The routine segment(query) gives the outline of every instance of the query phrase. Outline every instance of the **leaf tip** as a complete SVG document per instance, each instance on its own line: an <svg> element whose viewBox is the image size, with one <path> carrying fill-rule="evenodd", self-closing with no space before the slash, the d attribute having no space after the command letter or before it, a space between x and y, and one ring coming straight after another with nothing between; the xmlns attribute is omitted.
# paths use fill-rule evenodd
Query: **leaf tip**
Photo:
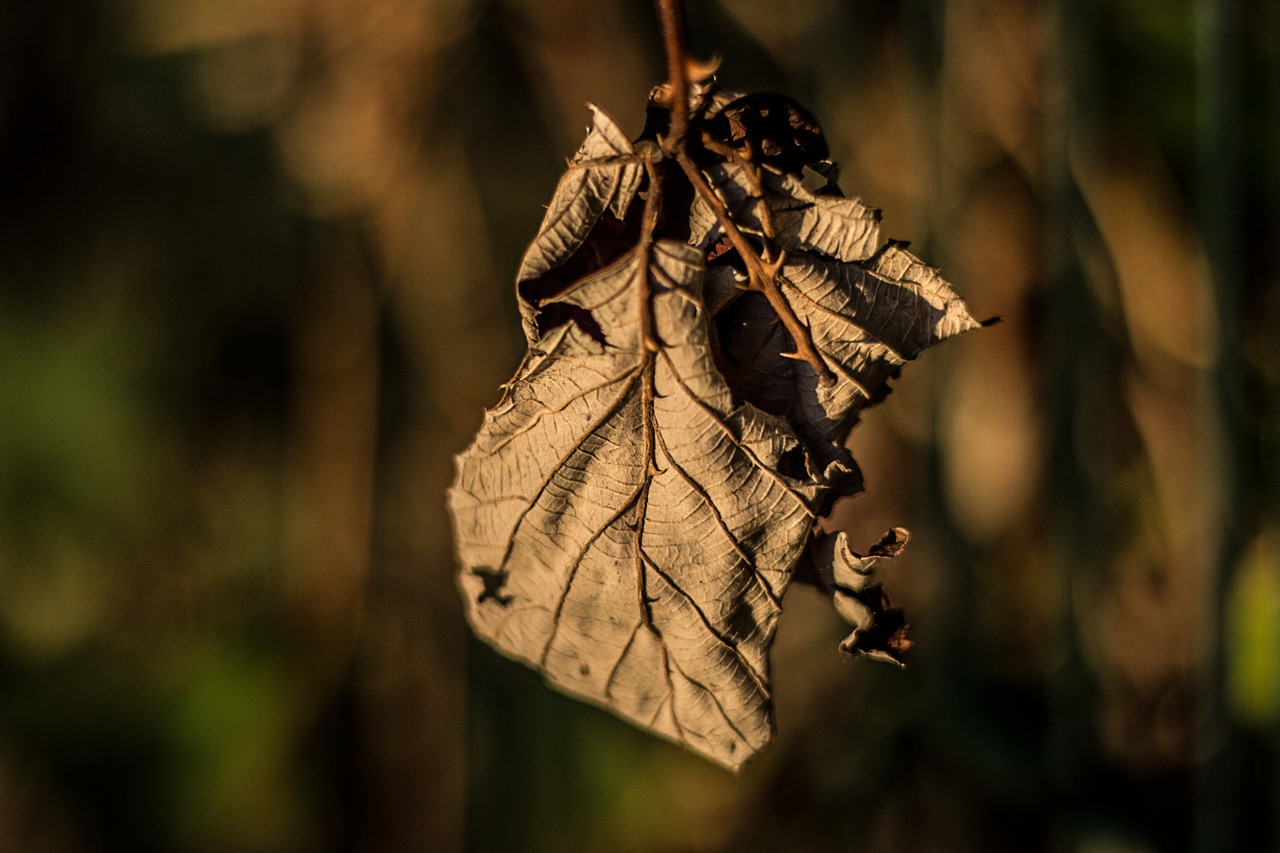
<svg viewBox="0 0 1280 853"><path fill-rule="evenodd" d="M910 542L910 533L906 528L896 527L885 532L877 543L870 548L869 556L878 557L895 557L902 553Z"/></svg>

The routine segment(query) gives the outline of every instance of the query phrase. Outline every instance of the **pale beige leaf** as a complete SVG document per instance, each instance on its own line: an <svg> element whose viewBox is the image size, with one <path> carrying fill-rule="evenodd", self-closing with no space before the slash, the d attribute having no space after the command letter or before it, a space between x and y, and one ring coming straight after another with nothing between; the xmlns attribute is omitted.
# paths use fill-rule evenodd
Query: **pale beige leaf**
<svg viewBox="0 0 1280 853"><path fill-rule="evenodd" d="M741 294L742 275L729 265L713 266L708 272L708 301L726 304L717 320L723 361L731 387L745 399L767 411L788 417L822 466L844 457L843 444L861 409L884 398L901 366L938 342L979 325L944 279L898 243L891 242L863 263L843 263L800 251L789 255L779 278L781 292L803 324L809 327L815 345L837 377L835 384L823 386L809 365L781 356L795 349L786 333L769 321L772 310L758 294Z"/></svg>
<svg viewBox="0 0 1280 853"><path fill-rule="evenodd" d="M769 656L784 593L796 574L824 587L853 630L840 649L900 663L908 644L901 612L891 607L872 570L906 543L906 531L894 531L862 558L840 536L816 536L814 523L838 497L861 488L860 474L844 443L861 410L884 396L901 366L930 345L977 325L946 281L898 243L880 246L879 212L842 195L816 119L784 96L723 94L703 68L689 90L693 123L685 139L666 139L668 90L654 89L641 142L634 145L602 111L560 183L516 279L528 347L525 359L471 446L457 458L458 475L449 497L461 567L459 585L475 633L504 654L539 670L549 683L736 770L774 735ZM711 186L685 178L701 167ZM688 245L655 238L689 234Z"/></svg>
<svg viewBox="0 0 1280 853"><path fill-rule="evenodd" d="M712 359L701 292L701 254L690 246L662 241L586 278L556 298L582 319L550 329L537 343L497 409L489 412L473 445L458 458L458 478L449 496L462 568L458 579L476 633L505 654L540 670L558 689L598 704L735 770L770 740L773 729L768 657L783 594L808 541L822 487L797 436L784 420L735 401ZM643 347L642 277L647 275L656 352Z"/></svg>

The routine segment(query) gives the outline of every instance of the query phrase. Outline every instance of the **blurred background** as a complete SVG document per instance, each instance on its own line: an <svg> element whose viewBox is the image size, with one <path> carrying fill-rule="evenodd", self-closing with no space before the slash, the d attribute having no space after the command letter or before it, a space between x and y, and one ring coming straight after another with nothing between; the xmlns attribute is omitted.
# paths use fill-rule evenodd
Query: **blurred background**
<svg viewBox="0 0 1280 853"><path fill-rule="evenodd" d="M638 135L647 93L665 68L651 0L0 0L0 851L1079 851L1085 853L1280 851L1280 58L1280 7L1256 0L687 0L694 52L721 55L726 87L789 92L822 120L847 191L884 210L885 230L940 266L977 315L1004 321L930 351L852 436L869 491L840 505L831 522L865 546L894 524L911 528L914 542L888 578L895 602L907 606L916 645L907 671L840 657L841 623L815 591L792 589L774 653L779 740L739 779L557 693L471 639L462 618L443 497L453 465L523 351L511 281L594 101Z"/></svg>

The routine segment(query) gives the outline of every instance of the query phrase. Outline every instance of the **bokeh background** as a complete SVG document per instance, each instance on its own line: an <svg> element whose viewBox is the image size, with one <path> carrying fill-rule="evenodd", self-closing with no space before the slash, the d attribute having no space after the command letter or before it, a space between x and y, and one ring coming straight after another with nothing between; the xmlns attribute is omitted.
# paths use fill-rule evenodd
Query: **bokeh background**
<svg viewBox="0 0 1280 853"><path fill-rule="evenodd" d="M978 315L1004 321L930 351L852 437L869 491L840 505L831 522L865 545L896 524L915 535L889 580L917 642L907 671L840 657L841 624L812 589L791 591L774 656L779 740L738 779L557 693L468 637L456 595L444 495L453 464L521 354L512 274L596 101L638 135L648 88L663 77L664 60L650 0L0 0L0 851L1071 851L1109 853L1280 851L1280 129L1280 7L1260 0L687 0L694 51L720 55L727 87L789 92L821 118L849 191L884 209L885 229L940 266Z"/></svg>

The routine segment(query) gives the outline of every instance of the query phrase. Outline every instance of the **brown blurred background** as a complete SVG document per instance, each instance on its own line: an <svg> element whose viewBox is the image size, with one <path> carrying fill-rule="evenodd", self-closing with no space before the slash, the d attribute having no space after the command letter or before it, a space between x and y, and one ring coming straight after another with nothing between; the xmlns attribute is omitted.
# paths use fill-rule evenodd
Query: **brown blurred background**
<svg viewBox="0 0 1280 853"><path fill-rule="evenodd" d="M453 464L521 352L512 274L596 101L637 135L646 94L664 68L651 0L0 0L0 851L1072 851L1106 853L1280 851L1280 129L1280 7L1262 0L687 0L694 51L721 55L728 88L789 92L821 118L849 191L884 209L885 228L942 268L976 313L1005 321L931 351L853 435L869 492L841 504L833 521L862 544L900 523L915 537L890 580L918 642L908 671L840 658L835 613L810 589L791 592L774 655L779 741L739 779L562 696L469 638L456 597L444 495Z"/></svg>

